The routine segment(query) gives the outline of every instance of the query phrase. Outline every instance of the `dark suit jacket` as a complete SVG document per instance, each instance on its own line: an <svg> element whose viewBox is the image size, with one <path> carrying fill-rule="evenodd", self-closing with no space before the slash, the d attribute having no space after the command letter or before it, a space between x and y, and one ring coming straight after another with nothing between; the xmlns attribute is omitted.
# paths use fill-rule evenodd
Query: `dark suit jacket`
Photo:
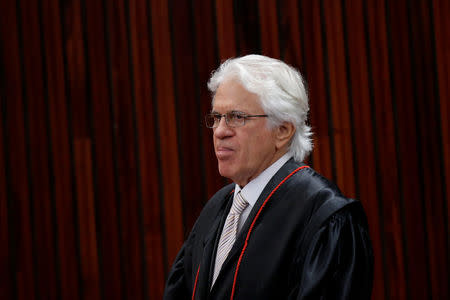
<svg viewBox="0 0 450 300"><path fill-rule="evenodd" d="M373 273L373 255L365 215L359 202L343 197L336 186L310 168L291 159L277 172L264 189L254 206L224 264L213 287L211 285L217 245L226 217L231 206L233 185L228 185L216 193L206 204L172 266L165 289L164 299L191 299L194 294L195 299L279 299L370 299ZM331 203L335 206L333 213L322 222L317 217L325 203ZM333 203L345 203L340 206Z"/></svg>

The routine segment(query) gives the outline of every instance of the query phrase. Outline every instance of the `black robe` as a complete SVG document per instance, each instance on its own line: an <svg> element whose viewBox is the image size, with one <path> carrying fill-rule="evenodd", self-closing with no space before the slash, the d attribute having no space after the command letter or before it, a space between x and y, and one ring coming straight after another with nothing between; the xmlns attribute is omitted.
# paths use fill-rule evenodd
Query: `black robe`
<svg viewBox="0 0 450 300"><path fill-rule="evenodd" d="M360 202L343 197L336 186L310 168L291 159L274 175L264 189L251 211L212 288L211 285L217 246L224 223L232 202L233 183L224 187L213 196L205 206L176 258L168 277L163 299L215 299L370 299L373 276L373 254L365 215Z"/></svg>

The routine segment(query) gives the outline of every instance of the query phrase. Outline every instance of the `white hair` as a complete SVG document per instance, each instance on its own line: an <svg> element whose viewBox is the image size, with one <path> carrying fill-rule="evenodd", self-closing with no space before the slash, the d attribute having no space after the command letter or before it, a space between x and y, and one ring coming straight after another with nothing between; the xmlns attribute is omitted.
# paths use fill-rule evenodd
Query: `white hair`
<svg viewBox="0 0 450 300"><path fill-rule="evenodd" d="M236 80L242 84L248 91L258 96L264 111L269 117L269 126L273 127L281 125L284 122L290 122L295 126L296 130L293 137L291 139L288 152L293 156L295 160L301 162L311 151L313 147L311 137L311 127L306 124L309 108L307 92L304 81L299 71L283 62L279 60L260 55L252 55L229 59L222 63L218 69L213 72L208 84L208 88L214 95L220 84L227 80Z"/></svg>

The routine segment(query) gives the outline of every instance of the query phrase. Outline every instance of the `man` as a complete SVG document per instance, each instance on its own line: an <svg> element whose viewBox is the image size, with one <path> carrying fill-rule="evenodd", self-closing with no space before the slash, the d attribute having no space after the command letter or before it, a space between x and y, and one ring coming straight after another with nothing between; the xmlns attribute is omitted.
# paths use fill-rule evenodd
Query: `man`
<svg viewBox="0 0 450 300"><path fill-rule="evenodd" d="M213 74L207 86L213 92L212 111L206 117L206 125L213 130L214 147L220 174L235 182L220 190L208 201L174 262L167 281L164 299L370 299L373 273L373 257L365 215L359 202L345 198L335 186L302 162L312 149L310 126L306 124L309 107L307 96L301 75L293 68L278 60L258 55L250 55L227 60Z"/></svg>

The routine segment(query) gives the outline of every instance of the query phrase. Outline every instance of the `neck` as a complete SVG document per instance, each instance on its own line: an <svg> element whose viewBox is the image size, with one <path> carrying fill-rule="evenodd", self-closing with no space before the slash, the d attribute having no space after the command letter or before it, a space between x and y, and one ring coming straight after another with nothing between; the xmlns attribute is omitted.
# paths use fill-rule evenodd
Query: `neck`
<svg viewBox="0 0 450 300"><path fill-rule="evenodd" d="M279 151L275 152L271 159L269 163L267 163L266 168L265 168L256 174L252 174L254 175L242 181L235 181L236 185L237 183L241 189L245 187L249 182L257 177L268 168L278 160L284 155L288 152L286 151Z"/></svg>

